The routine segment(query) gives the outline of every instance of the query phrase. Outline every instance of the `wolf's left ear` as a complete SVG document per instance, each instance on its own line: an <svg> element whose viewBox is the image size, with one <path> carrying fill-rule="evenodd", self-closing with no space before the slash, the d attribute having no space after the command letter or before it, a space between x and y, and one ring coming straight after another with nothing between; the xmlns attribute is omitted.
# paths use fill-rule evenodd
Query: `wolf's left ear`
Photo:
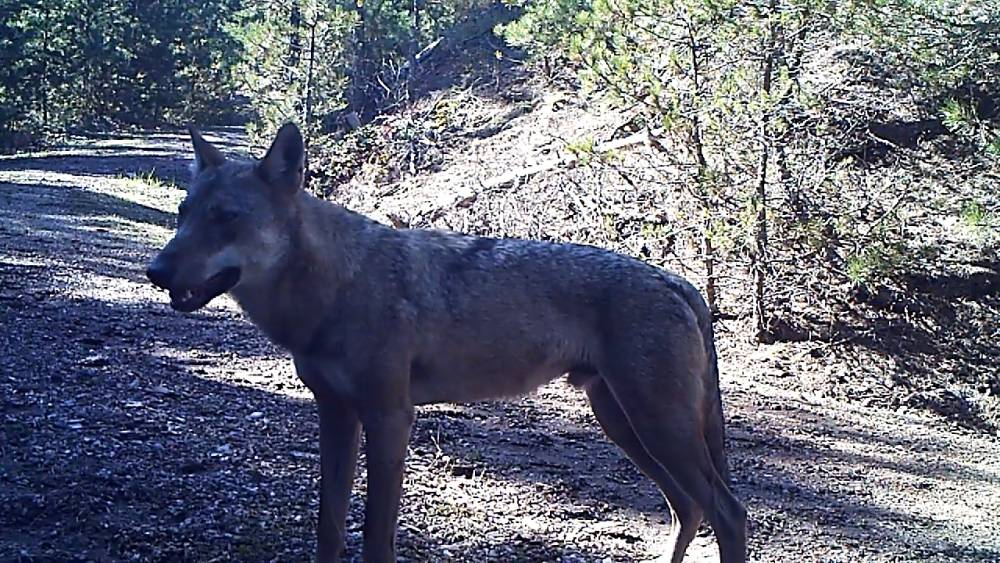
<svg viewBox="0 0 1000 563"><path fill-rule="evenodd" d="M266 182L278 188L290 191L296 190L302 187L304 176L305 150L302 136L298 128L292 123L286 123L279 130L270 148L258 166L258 172Z"/></svg>
<svg viewBox="0 0 1000 563"><path fill-rule="evenodd" d="M188 130L191 138L195 156L195 160L191 169L196 175L206 169L220 166L226 161L225 156L213 145L203 138L199 131L193 127L189 127Z"/></svg>

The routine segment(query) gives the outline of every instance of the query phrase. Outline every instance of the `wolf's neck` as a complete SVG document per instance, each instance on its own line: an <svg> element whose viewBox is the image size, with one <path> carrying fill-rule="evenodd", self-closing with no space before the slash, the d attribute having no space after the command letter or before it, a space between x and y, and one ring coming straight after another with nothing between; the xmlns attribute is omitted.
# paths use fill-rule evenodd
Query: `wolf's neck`
<svg viewBox="0 0 1000 563"><path fill-rule="evenodd" d="M372 238L365 234L371 230L385 227L336 205L302 194L298 202L298 215L289 225L290 246L288 252L272 277L258 287L234 295L241 306L254 322L276 343L294 352L308 343L317 328L334 305L341 288L356 275L367 251L365 240Z"/></svg>
<svg viewBox="0 0 1000 563"><path fill-rule="evenodd" d="M324 287L337 286L349 280L357 273L359 261L363 256L363 233L372 227L371 221L342 207L302 193L298 202L298 215L289 226L291 241L281 274L286 278L293 278L303 283L320 285Z"/></svg>

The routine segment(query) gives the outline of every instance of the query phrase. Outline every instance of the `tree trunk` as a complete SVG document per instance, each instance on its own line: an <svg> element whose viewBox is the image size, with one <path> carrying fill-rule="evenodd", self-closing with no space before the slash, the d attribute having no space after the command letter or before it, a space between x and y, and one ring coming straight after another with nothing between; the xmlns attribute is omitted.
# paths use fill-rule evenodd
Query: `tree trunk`
<svg viewBox="0 0 1000 563"><path fill-rule="evenodd" d="M772 141L770 140L772 112L768 107L761 117L760 131L762 146L755 192L752 198L752 204L755 212L753 246L750 258L750 264L753 281L753 316L756 341L761 342L767 341L769 336L769 321L765 298L767 271L768 232L767 227L767 175ZM777 25L777 0L770 0L767 18L767 36L765 40L761 92L766 97L770 96L773 81Z"/></svg>
<svg viewBox="0 0 1000 563"><path fill-rule="evenodd" d="M305 95L304 137L305 152L307 156L309 153L309 148L313 131L313 82L316 44L316 28L318 24L318 18L314 13L314 20L310 25L309 48L309 54ZM304 182L306 187L308 187L310 177L308 157L305 164L304 177Z"/></svg>
<svg viewBox="0 0 1000 563"><path fill-rule="evenodd" d="M416 65L415 57L419 50L420 36L420 0L411 0L411 24L410 43L407 54L407 58L411 65Z"/></svg>
<svg viewBox="0 0 1000 563"><path fill-rule="evenodd" d="M49 127L49 85L52 81L49 75L49 31L51 28L48 21L49 9L46 7L44 11L45 16L44 18L45 24L42 33L42 53L40 58L42 62L42 66L40 86L42 111L42 133Z"/></svg>
<svg viewBox="0 0 1000 563"><path fill-rule="evenodd" d="M370 49L368 42L368 24L363 1L355 0L354 8L358 18L354 33L355 56L351 71L351 83L349 89L348 101L350 108L360 116L363 122L367 122L369 114L372 110L372 101L369 95L369 89L368 82L372 74L370 70L372 64Z"/></svg>
<svg viewBox="0 0 1000 563"><path fill-rule="evenodd" d="M313 118L313 84L315 57L316 39L315 39L317 23L315 21L310 25L309 48L309 55L307 69L307 77L305 93L305 107L304 122L306 130L306 147L308 145Z"/></svg>
<svg viewBox="0 0 1000 563"><path fill-rule="evenodd" d="M289 16L289 34L288 41L289 45L288 58L286 63L290 74L289 79L294 81L294 73L300 62L301 51L300 36L300 31L302 20L299 4L297 1L292 4Z"/></svg>
<svg viewBox="0 0 1000 563"><path fill-rule="evenodd" d="M693 111L691 119L692 134L692 141L697 167L697 198L703 214L702 241L702 257L705 274L705 293L706 301L713 314L718 312L718 301L715 268L717 258L711 238L712 224L708 185L707 183L709 167L704 150L704 145L701 132L701 124L697 111ZM693 29L688 23L688 43L691 64L694 104L696 108L701 95L700 53Z"/></svg>

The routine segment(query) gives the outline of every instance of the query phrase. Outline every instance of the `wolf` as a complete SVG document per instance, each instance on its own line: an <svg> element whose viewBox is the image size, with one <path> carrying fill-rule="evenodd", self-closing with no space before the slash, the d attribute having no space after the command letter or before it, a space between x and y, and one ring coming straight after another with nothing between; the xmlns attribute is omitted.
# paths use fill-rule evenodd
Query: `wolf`
<svg viewBox="0 0 1000 563"><path fill-rule="evenodd" d="M155 286L168 290L172 309L192 312L227 292L258 328L292 355L297 374L315 397L320 423L320 497L317 561L339 561L345 550L345 524L362 430L366 439L368 487L363 528L363 560L370 563L396 561L395 541L406 450L417 405L444 402L466 402L525 394L562 374L585 391L600 427L659 488L668 501L673 545L670 560L679 563L705 516L715 529L722 563L744 562L746 558L746 510L731 491L724 442L724 426L711 315L699 292L684 279L635 259L593 246L479 237L445 231L391 228L333 203L312 196L303 188L305 149L300 131L291 122L281 127L262 160L228 158L192 128L193 177L178 211L176 233L149 265L146 274Z"/></svg>

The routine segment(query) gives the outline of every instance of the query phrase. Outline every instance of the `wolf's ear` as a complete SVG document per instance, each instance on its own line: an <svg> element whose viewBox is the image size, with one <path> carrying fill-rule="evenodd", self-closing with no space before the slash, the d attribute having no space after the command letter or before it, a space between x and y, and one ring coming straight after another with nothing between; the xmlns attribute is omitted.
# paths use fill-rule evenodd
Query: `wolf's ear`
<svg viewBox="0 0 1000 563"><path fill-rule="evenodd" d="M258 166L258 172L264 180L273 186L285 190L294 191L302 187L304 176L305 151L303 139L298 128L293 123L286 123L279 130L270 148Z"/></svg>
<svg viewBox="0 0 1000 563"><path fill-rule="evenodd" d="M209 168L221 166L226 160L225 156L213 145L204 139L196 128L189 126L188 130L191 137L195 158L192 168L193 173L197 174Z"/></svg>

